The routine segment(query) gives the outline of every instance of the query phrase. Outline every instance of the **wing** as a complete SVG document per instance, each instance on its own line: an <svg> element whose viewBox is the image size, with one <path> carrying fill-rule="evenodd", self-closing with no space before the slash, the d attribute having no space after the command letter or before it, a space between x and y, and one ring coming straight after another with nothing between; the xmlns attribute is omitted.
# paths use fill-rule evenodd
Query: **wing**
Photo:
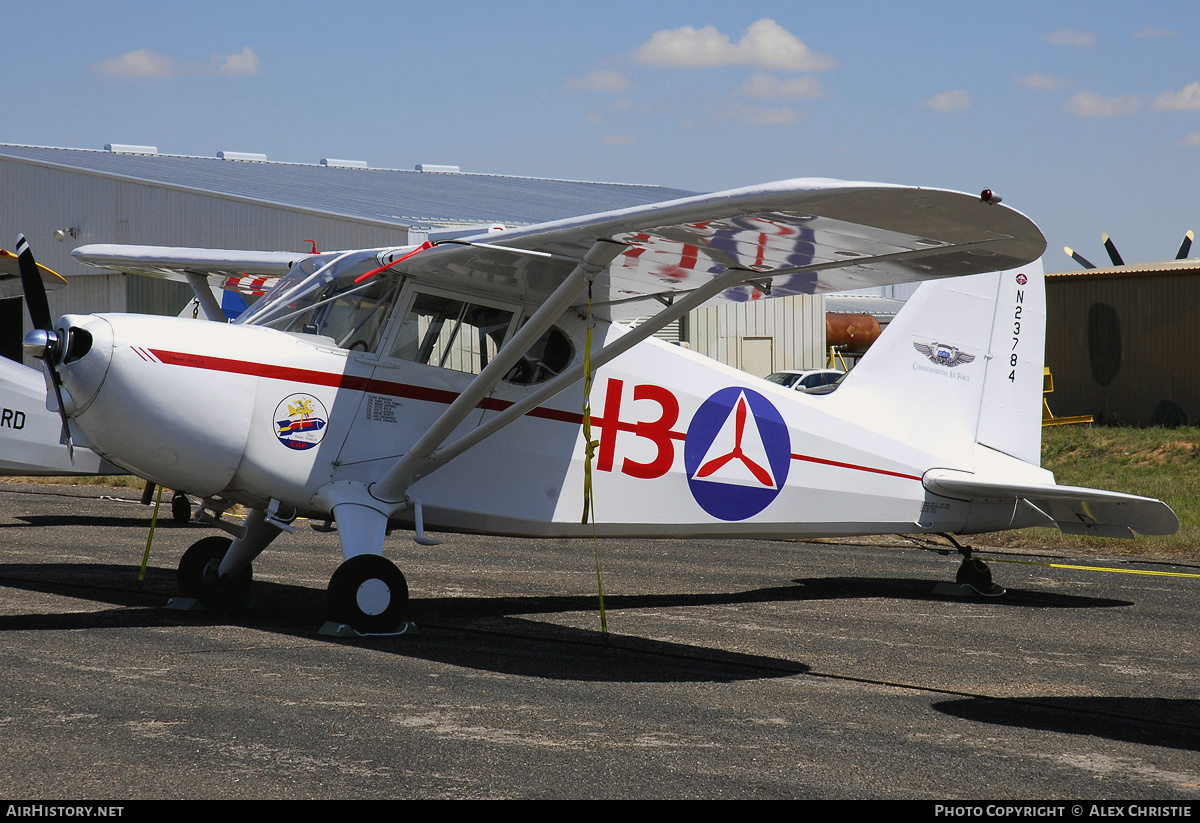
<svg viewBox="0 0 1200 823"><path fill-rule="evenodd" d="M17 260L17 255L0 248L0 299L24 296ZM38 264L38 270L46 290L56 290L66 285L67 281L51 269Z"/></svg>
<svg viewBox="0 0 1200 823"><path fill-rule="evenodd" d="M988 501L1024 501L1037 509L1065 533L1104 537L1132 538L1134 533L1145 535L1167 535L1175 533L1179 526L1178 519L1169 506L1159 500L1109 491L1051 484L1017 485L983 481L969 474L952 470L934 470L927 473L923 481L925 488L936 494L957 499Z"/></svg>
<svg viewBox="0 0 1200 823"><path fill-rule="evenodd" d="M272 252L107 244L93 244L80 247L71 252L74 258L83 264L129 273L140 274L182 282L190 282L189 275L205 276L213 286L251 293L260 293L289 272L295 264L311 256L301 252Z"/></svg>
<svg viewBox="0 0 1200 823"><path fill-rule="evenodd" d="M977 196L939 190L815 179L797 179L556 221L533 226L439 242L415 255L413 247L383 251L380 260L409 275L458 292L492 296L533 306L542 304L597 239L612 239L627 247L593 283L593 306L603 318L624 321L653 314L680 295L697 288L729 269L745 270L748 283L728 290L719 299L734 301L841 290L1014 268L1038 258L1046 247L1042 234L1028 218L1005 206L984 202ZM75 249L74 256L82 262L115 270L186 279L186 275L206 274L217 286L238 275L281 275L306 254L94 245Z"/></svg>
<svg viewBox="0 0 1200 823"><path fill-rule="evenodd" d="M592 304L608 319L625 320L652 314L681 292L689 292L729 269L745 269L749 283L726 291L720 299L735 301L849 289L1015 268L1040 257L1046 242L1035 224L1018 212L965 193L817 179L798 179L558 221L445 243L404 260L397 268L411 275L464 291L489 292L537 305L600 237L628 246L595 281Z"/></svg>

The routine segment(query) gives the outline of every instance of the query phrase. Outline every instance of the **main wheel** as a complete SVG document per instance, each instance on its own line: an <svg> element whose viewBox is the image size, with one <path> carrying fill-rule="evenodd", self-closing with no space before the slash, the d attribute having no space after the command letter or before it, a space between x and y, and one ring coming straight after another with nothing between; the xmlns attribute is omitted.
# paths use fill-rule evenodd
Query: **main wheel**
<svg viewBox="0 0 1200 823"><path fill-rule="evenodd" d="M394 564L379 555L358 555L347 560L334 572L328 587L328 605L332 619L349 625L362 634L391 632L399 627L406 617L408 604L408 587L404 576Z"/></svg>
<svg viewBox="0 0 1200 823"><path fill-rule="evenodd" d="M235 608L243 603L247 596L252 582L252 572L250 565L234 576L221 580L219 574L219 567L232 542L228 537L210 536L195 543L183 555L178 568L178 579L180 591L184 596L198 599L210 610L223 611Z"/></svg>

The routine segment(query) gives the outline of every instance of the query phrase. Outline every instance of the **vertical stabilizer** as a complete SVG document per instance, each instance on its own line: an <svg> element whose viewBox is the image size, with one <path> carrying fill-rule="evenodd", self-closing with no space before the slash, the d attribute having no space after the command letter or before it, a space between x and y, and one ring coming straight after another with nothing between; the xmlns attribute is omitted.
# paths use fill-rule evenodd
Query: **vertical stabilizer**
<svg viewBox="0 0 1200 823"><path fill-rule="evenodd" d="M1034 465L1040 464L1040 429L1046 311L1043 268L1040 259L1020 269L924 282L848 377L842 390L849 414L855 407L870 410L872 429L934 453L963 454L963 448L975 442Z"/></svg>

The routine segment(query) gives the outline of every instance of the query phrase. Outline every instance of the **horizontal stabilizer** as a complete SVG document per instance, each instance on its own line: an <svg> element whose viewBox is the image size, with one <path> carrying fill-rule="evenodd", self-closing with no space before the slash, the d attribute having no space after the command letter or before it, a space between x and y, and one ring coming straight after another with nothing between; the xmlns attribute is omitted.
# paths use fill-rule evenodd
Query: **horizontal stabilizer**
<svg viewBox="0 0 1200 823"><path fill-rule="evenodd" d="M1088 488L1047 484L1011 484L985 481L970 473L945 469L935 469L925 473L923 484L928 491L945 497L978 502L1025 501L1047 517L1064 533L1103 537L1133 538L1134 534L1149 535L1169 535L1178 531L1179 521L1168 505L1156 499Z"/></svg>

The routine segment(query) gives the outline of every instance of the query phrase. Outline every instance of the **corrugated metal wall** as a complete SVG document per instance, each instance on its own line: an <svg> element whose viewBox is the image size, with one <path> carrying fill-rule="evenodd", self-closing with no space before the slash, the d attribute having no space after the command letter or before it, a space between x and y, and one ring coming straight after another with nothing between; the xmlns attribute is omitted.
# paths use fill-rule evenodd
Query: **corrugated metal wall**
<svg viewBox="0 0 1200 823"><path fill-rule="evenodd" d="M825 365L825 304L823 295L809 296L801 295L764 300L722 304L699 309L689 315L687 326L688 344L696 351L738 368L753 366L746 359L765 350L761 344L747 346L743 343L747 338L757 342L768 337L771 341L771 370L819 368Z"/></svg>
<svg viewBox="0 0 1200 823"><path fill-rule="evenodd" d="M1197 336L1200 332L1200 279L1193 274L1143 274L1120 277L1075 276L1047 279L1047 365L1051 370L1055 390L1047 399L1055 415L1091 414L1100 422L1145 426L1200 421L1200 362L1195 355Z"/></svg>

